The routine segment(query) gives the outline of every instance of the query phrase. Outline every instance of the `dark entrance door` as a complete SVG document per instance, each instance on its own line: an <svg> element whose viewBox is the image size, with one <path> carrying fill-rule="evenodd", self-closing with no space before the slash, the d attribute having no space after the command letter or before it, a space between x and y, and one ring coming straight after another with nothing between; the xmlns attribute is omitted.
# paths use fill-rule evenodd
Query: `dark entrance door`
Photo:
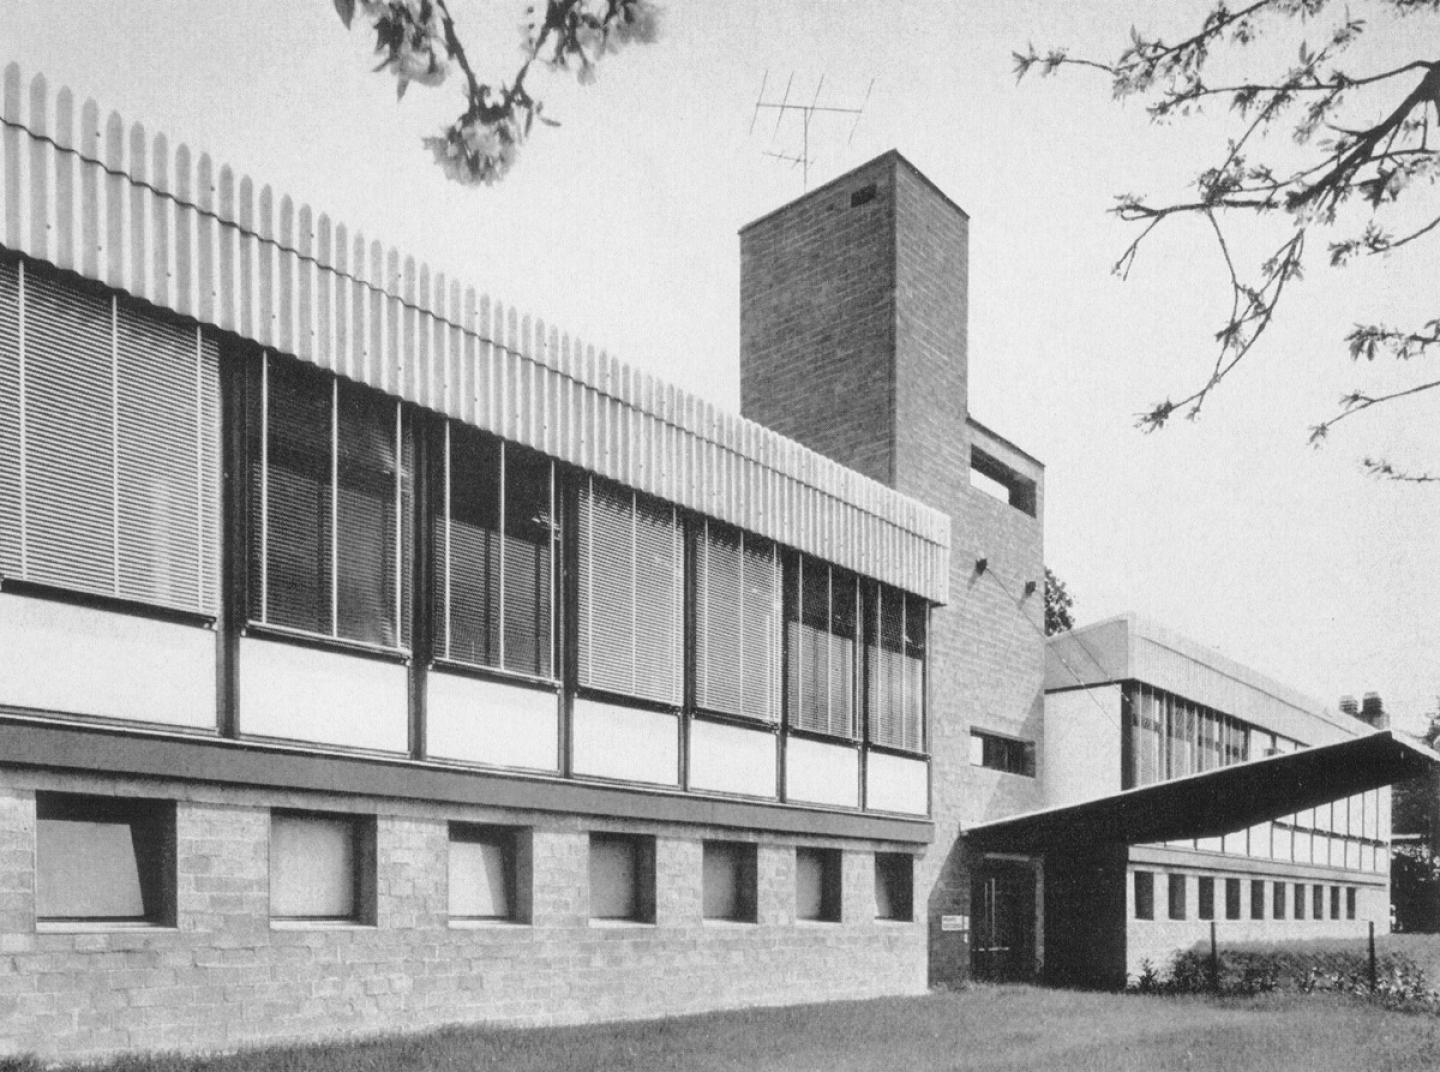
<svg viewBox="0 0 1440 1072"><path fill-rule="evenodd" d="M1035 973L1036 881L1034 868L1026 863L1015 861L986 861L977 875L972 888L973 933L972 956L972 972L976 979L1006 982L1033 980Z"/></svg>

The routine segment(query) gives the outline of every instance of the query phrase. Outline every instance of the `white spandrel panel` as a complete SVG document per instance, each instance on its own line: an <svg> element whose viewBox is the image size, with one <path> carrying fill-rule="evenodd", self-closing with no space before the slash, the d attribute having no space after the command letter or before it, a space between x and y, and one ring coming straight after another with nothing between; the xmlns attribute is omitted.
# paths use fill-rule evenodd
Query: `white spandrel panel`
<svg viewBox="0 0 1440 1072"><path fill-rule="evenodd" d="M866 809L871 810L925 816L928 812L928 767L924 760L871 752L866 760Z"/></svg>
<svg viewBox="0 0 1440 1072"><path fill-rule="evenodd" d="M793 737L786 742L786 797L788 801L850 807L859 807L859 752L852 747Z"/></svg>
<svg viewBox="0 0 1440 1072"><path fill-rule="evenodd" d="M725 724L695 720L690 723L690 787L696 790L775 798L777 791L777 762L776 739L773 733Z"/></svg>
<svg viewBox="0 0 1440 1072"><path fill-rule="evenodd" d="M671 786L679 785L678 719L674 714L636 709L579 698L574 701L572 716L572 768L577 775L598 777Z"/></svg>
<svg viewBox="0 0 1440 1072"><path fill-rule="evenodd" d="M208 628L10 594L0 594L0 705L40 711L122 719L165 725L212 729L216 726L216 644L214 632Z"/></svg>
<svg viewBox="0 0 1440 1072"><path fill-rule="evenodd" d="M406 667L398 663L244 636L240 642L238 715L240 734L273 737L344 747L401 753L408 751L408 676Z"/></svg>
<svg viewBox="0 0 1440 1072"><path fill-rule="evenodd" d="M559 744L559 700L554 692L432 671L426 678L427 698L426 715L427 755L434 758L554 772L558 770Z"/></svg>

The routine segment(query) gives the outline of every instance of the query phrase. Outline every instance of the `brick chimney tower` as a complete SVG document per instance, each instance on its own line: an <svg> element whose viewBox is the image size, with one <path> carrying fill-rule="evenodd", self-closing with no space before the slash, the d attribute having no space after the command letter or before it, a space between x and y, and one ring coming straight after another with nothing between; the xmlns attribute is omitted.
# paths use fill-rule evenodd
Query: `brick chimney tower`
<svg viewBox="0 0 1440 1072"><path fill-rule="evenodd" d="M899 153L892 150L741 229L741 413L831 458L947 512L954 511L969 477L967 418L967 322L968 216Z"/></svg>

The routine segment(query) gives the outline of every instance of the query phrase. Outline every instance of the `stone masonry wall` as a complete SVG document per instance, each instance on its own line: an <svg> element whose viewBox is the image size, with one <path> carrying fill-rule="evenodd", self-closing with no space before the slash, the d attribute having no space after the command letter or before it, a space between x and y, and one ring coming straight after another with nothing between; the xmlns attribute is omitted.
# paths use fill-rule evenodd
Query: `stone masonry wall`
<svg viewBox="0 0 1440 1072"><path fill-rule="evenodd" d="M874 920L873 852L896 847L868 842L770 837L691 827L288 792L241 791L197 783L118 780L0 768L0 1054L34 1051L46 1055L163 1048L224 1048L276 1040L408 1030L453 1023L553 1024L660 1016L750 1005L772 1005L923 991L924 926ZM36 928L34 900L35 796L37 790L175 800L177 925L173 928L107 929L102 925ZM376 925L272 923L269 918L268 836L271 807L368 814L376 816ZM529 923L451 923L447 916L448 822L502 823L528 829ZM588 837L596 829L655 836L657 885L655 924L591 922L588 912ZM757 923L702 921L701 844L708 837L757 841ZM843 917L840 923L795 921L794 846L797 842L843 848Z"/></svg>
<svg viewBox="0 0 1440 1072"><path fill-rule="evenodd" d="M1043 751L1043 473L1035 462L1007 446L989 448L1038 484L1035 517L970 488L967 342L968 218L899 154L888 153L745 228L742 232L741 412L952 516L950 598L932 613L928 650L932 810L937 836L917 867L917 902L926 905L931 980L954 981L969 973L968 935L940 928L942 915L969 914L970 876L958 836L968 824L1041 807L1041 780L969 765L971 726L1032 741ZM856 206L851 201L873 184L874 197ZM976 574L975 561L986 557L988 571ZM1025 597L1026 582L1042 586Z"/></svg>

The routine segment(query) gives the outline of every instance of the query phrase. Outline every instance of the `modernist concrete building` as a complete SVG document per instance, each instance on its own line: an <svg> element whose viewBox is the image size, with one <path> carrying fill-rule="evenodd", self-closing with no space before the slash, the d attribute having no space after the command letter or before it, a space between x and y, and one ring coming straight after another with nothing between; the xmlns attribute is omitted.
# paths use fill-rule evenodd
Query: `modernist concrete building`
<svg viewBox="0 0 1440 1072"><path fill-rule="evenodd" d="M1380 788L1340 796L1348 784L1363 784L1375 763L1363 751L1385 743L1358 714L1333 713L1312 699L1149 621L1132 616L1113 618L1052 638L1047 649L1044 786L1050 824L1063 829L1087 803L1124 824L1119 810L1132 790L1150 794L1143 806L1194 835L1144 841L1142 832L1127 834L1127 858L1092 893L1119 913L1069 964L1052 954L1049 975L1110 983L1138 975L1147 961L1163 974L1175 952L1208 942L1212 927L1219 943L1363 936L1372 922L1388 931L1390 791ZM1350 759L1311 769L1267 761L1329 744ZM1303 798L1318 804L1275 816L1276 809Z"/></svg>
<svg viewBox="0 0 1440 1072"><path fill-rule="evenodd" d="M720 413L181 147L21 77L5 71L0 189L0 1052L76 1053L136 1047L205 1047L456 1022L553 1023L902 993L977 973L1114 981L1124 958L1089 955L1126 932L1126 871L1230 875L1229 857L1126 843L1218 833L1211 810L1183 813L1182 830L1095 819L1092 809L1143 802L1159 769L1122 761L1121 713L1156 701L1145 685L1251 723L1247 757L1265 732L1312 745L1345 735L1333 720L1264 713L1139 667L1085 681L1096 708L1053 696L1042 633L1042 465L970 417L966 394L967 216L897 153L887 154L742 229L742 417ZM1300 787L1298 756L1336 765L1327 748L1191 776L1176 785L1278 763L1286 799L1254 798L1278 815L1370 789L1413 758L1380 733L1350 782ZM1341 844L1349 871L1302 859L1295 880L1356 891L1356 914L1373 912L1377 840L1362 811L1359 830L1280 823L1292 847ZM1047 812L1054 800L1119 793Z"/></svg>

